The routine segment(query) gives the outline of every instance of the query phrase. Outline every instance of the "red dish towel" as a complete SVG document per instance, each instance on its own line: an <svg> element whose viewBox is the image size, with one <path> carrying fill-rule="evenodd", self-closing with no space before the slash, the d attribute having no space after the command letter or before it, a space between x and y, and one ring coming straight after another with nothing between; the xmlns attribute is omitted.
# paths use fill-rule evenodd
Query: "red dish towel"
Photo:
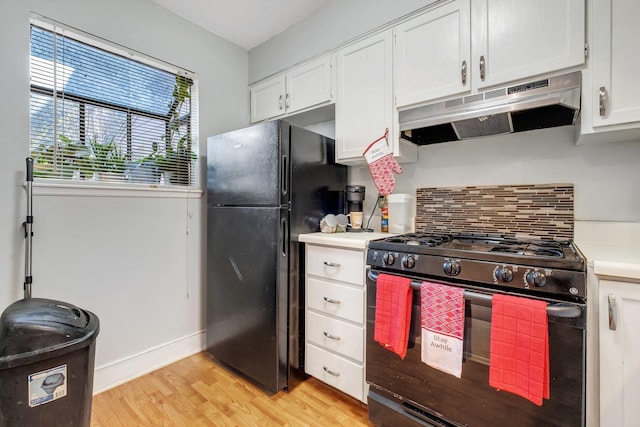
<svg viewBox="0 0 640 427"><path fill-rule="evenodd" d="M490 347L490 359L489 382L490 386L516 394L525 398L541 407L543 398L549 399L549 359L547 306L545 302L525 298L494 294L492 302L492 313Z"/></svg>
<svg viewBox="0 0 640 427"><path fill-rule="evenodd" d="M464 309L464 292L462 288L427 282L422 282L421 287L421 321L422 331L421 360L428 365L459 378L461 378L465 314Z"/></svg>
<svg viewBox="0 0 640 427"><path fill-rule="evenodd" d="M398 354L402 359L406 356L411 318L412 300L412 291L409 278L403 278L391 275L383 274L379 274L377 278L376 293L376 300L374 334L374 339L384 347Z"/></svg>

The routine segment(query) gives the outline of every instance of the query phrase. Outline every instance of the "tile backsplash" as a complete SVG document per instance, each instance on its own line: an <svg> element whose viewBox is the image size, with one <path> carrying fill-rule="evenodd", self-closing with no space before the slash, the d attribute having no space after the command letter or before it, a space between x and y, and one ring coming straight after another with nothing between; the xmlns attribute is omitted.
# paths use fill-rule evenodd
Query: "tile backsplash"
<svg viewBox="0 0 640 427"><path fill-rule="evenodd" d="M574 188L572 184L536 184L534 185L508 185L457 187L420 188L416 189L416 231L433 232L468 232L501 234L526 238L564 240L573 239L574 229Z"/></svg>

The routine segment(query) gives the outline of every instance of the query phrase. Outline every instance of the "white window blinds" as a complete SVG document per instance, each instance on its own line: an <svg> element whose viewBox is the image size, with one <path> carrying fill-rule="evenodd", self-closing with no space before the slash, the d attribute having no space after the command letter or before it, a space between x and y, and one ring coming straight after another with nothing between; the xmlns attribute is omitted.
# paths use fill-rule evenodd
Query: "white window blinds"
<svg viewBox="0 0 640 427"><path fill-rule="evenodd" d="M34 179L70 180L75 185L83 182L93 184L147 186L151 188L174 186L198 187L197 80L194 74L114 45L104 41L48 21L32 19L30 61L30 154L34 161Z"/></svg>

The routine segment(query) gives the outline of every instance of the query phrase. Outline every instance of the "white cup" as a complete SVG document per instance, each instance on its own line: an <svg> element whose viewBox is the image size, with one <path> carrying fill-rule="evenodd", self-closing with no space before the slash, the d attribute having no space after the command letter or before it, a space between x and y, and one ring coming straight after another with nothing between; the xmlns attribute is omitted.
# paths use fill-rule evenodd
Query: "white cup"
<svg viewBox="0 0 640 427"><path fill-rule="evenodd" d="M362 228L363 218L363 212L350 212L348 216L351 220L350 224L353 229L360 229Z"/></svg>
<svg viewBox="0 0 640 427"><path fill-rule="evenodd" d="M339 214L335 216L337 220L336 232L344 232L346 231L349 224L348 220L348 216L343 214Z"/></svg>
<svg viewBox="0 0 640 427"><path fill-rule="evenodd" d="M323 218L322 219L320 223L320 231L324 233L334 233L338 224L338 222L336 216L332 214L328 214Z"/></svg>

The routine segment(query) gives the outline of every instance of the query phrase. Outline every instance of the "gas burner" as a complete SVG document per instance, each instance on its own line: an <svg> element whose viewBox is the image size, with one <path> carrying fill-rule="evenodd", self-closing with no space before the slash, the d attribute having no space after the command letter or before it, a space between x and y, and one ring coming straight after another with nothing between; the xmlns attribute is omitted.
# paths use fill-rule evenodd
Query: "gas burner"
<svg viewBox="0 0 640 427"><path fill-rule="evenodd" d="M518 245L523 243L514 237L510 236L494 234L482 233L460 233L455 235L455 239L463 242L472 243L484 244L503 245Z"/></svg>
<svg viewBox="0 0 640 427"><path fill-rule="evenodd" d="M523 256L538 257L536 256L544 257L563 258L564 255L561 249L550 248L541 248L529 245L530 246L513 246L499 245L491 248L488 252L499 253L503 253L514 254Z"/></svg>
<svg viewBox="0 0 640 427"><path fill-rule="evenodd" d="M402 235L385 239L385 242L392 243L403 244L413 246L423 246L434 247L444 243L450 242L455 237L450 234L422 233L408 233Z"/></svg>

